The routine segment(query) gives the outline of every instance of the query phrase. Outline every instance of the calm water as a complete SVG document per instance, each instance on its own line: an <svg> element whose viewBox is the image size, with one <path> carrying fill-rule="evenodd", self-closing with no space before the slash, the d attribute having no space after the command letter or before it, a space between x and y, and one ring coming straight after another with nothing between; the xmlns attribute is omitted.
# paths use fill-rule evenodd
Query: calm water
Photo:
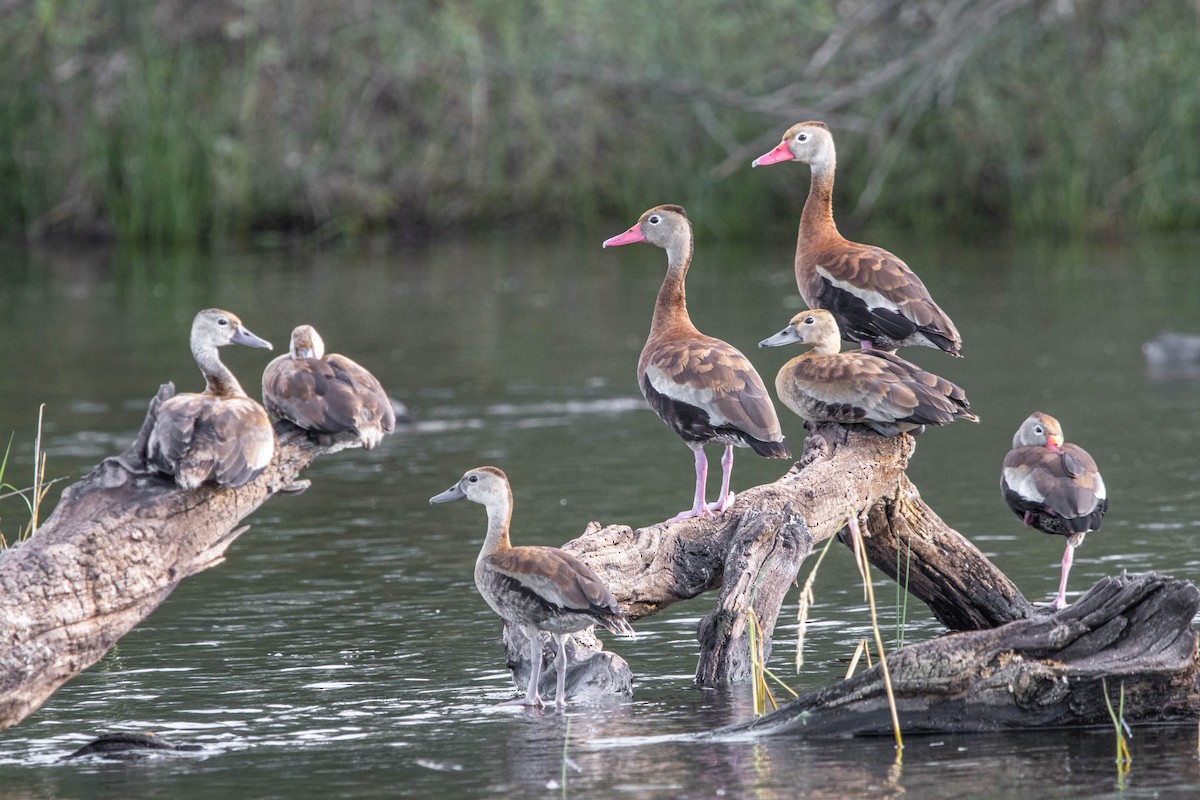
<svg viewBox="0 0 1200 800"><path fill-rule="evenodd" d="M76 477L132 440L154 390L167 379L190 391L201 384L185 343L191 317L200 307L224 306L280 349L294 324L311 322L331 347L367 364L415 413L418 422L370 453L352 451L321 459L306 474L314 486L302 497L273 499L258 511L222 566L189 579L102 661L62 688L37 714L0 736L0 800L61 797L322 798L391 796L758 797L1103 797L1118 793L1108 730L910 739L899 767L890 740L697 743L685 735L748 718L748 690L701 691L690 683L697 650L693 628L711 601L701 598L639 623L637 641L605 639L630 662L636 676L634 701L540 713L493 708L512 693L499 642L500 625L474 592L470 573L484 527L483 509L466 503L431 508L426 501L471 467L490 462L506 469L516 492L515 540L556 545L579 534L589 520L646 525L691 503L691 455L642 404L632 376L665 262L660 250L642 245L601 252L599 240L622 229L619 223L586 240L545 244L524 236L353 254L133 258L118 254L0 251L0 433L16 432L6 482L31 472L37 406L44 402L49 475ZM959 362L929 350L907 355L964 386L983 421L923 435L910 473L932 507L996 561L1034 599L1055 590L1062 540L1026 532L999 499L998 469L1016 426L1033 409L1049 411L1096 457L1108 483L1113 510L1078 553L1069 588L1074 596L1104 574L1154 569L1195 580L1200 421L1200 381L1149 379L1139 345L1165 327L1200 332L1200 276L1194 268L1195 242L967 250L888 241L917 268L964 333L967 357ZM749 249L701 242L688 290L696 325L744 349L768 379L794 351L753 349L797 310L788 240ZM794 597L782 614L772 666L800 691L836 680L868 622L847 552L836 544L818 579L803 674L794 675ZM1195 729L1136 730L1126 797L1177 796L1200 782ZM153 731L204 751L126 762L60 759L104 731ZM775 479L785 467L739 450L735 489ZM228 347L226 360L250 388L270 356ZM908 609L907 640L935 637L941 629L918 602ZM0 500L0 529L10 536L22 518L19 504ZM886 627L897 625L895 585L879 581ZM799 446L802 425L784 411L784 429ZM562 788L564 747L571 762Z"/></svg>

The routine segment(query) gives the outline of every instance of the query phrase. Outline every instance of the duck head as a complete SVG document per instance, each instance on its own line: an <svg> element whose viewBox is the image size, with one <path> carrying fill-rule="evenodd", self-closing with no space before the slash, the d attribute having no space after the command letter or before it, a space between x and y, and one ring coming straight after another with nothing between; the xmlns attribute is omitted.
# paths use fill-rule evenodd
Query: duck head
<svg viewBox="0 0 1200 800"><path fill-rule="evenodd" d="M840 330L834 317L829 312L822 309L812 309L796 314L785 328L778 333L759 342L759 347L774 347L794 343L809 344L814 346L814 351L820 353L837 353L840 349Z"/></svg>
<svg viewBox="0 0 1200 800"><path fill-rule="evenodd" d="M778 145L752 162L752 167L762 166L792 160L799 161L810 165L815 169L826 169L835 165L836 157L832 135L825 123L818 121L800 122L789 128Z"/></svg>
<svg viewBox="0 0 1200 800"><path fill-rule="evenodd" d="M1035 412L1024 421L1014 436L1013 441L1013 447L1038 446L1044 447L1059 453L1064 442L1064 438L1060 423L1053 417L1042 412Z"/></svg>

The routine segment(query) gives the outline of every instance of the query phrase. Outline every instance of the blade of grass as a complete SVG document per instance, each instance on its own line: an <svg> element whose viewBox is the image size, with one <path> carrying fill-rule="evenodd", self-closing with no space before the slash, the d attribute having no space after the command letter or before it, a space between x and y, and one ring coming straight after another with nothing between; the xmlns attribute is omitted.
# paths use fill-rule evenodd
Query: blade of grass
<svg viewBox="0 0 1200 800"><path fill-rule="evenodd" d="M892 718L893 728L898 752L904 748L896 704L880 630L878 624L873 586L870 579L870 569L861 540L861 533L856 516L851 516L847 523L855 546L854 550L859 562L859 570L863 578L870 610L872 628Z"/></svg>

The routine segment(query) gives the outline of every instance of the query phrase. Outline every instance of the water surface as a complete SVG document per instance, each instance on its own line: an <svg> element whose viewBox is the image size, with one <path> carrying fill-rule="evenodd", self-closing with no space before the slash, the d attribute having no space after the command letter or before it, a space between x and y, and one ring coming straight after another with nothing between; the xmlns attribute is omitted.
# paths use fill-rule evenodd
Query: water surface
<svg viewBox="0 0 1200 800"><path fill-rule="evenodd" d="M633 702L574 706L566 714L494 708L513 693L499 642L500 625L475 593L470 572L484 529L483 509L467 503L430 507L426 501L469 468L490 462L507 470L517 494L513 537L522 544L558 544L579 534L589 520L646 526L691 504L692 454L642 405L632 376L665 260L648 245L603 252L593 240L552 243L500 238L363 252L150 257L108 253L0 251L0 334L6 362L0 385L0 433L15 432L7 482L31 473L37 409L44 402L48 475L75 478L131 441L160 382L195 391L202 381L187 352L186 332L196 309L223 306L281 349L295 324L314 323L331 349L366 363L412 410L417 422L370 452L350 451L320 459L305 473L314 486L300 497L273 499L254 514L223 565L191 578L99 663L60 689L37 714L0 736L0 799L145 796L326 798L392 796L797 797L896 796L957 798L985 793L994 797L1115 796L1112 734L1107 730L911 738L898 766L890 740L697 742L686 735L749 718L749 691L695 689L695 626L712 602L703 597L638 623L639 639L605 641L630 662L636 677ZM1157 570L1194 580L1200 381L1150 379L1139 346L1166 326L1200 333L1200 276L1190 267L1195 242L970 248L892 241L956 321L967 343L962 361L927 349L905 355L964 386L984 423L931 431L921 438L909 473L930 505L987 553L1033 599L1055 591L1062 539L1027 532L999 499L999 465L1017 426L1033 409L1052 412L1101 465L1111 495L1111 513L1076 555L1069 596L1120 570ZM701 241L688 289L697 327L743 348L767 379L795 352L753 348L798 310L788 242L723 247ZM816 689L838 678L869 624L847 551L836 544L818 576L803 673L795 675L795 597L782 613L772 665L796 690ZM1126 798L1189 790L1199 778L1195 728L1136 730ZM121 762L61 757L107 730L152 731L204 751ZM787 466L739 450L734 489L774 480ZM269 354L227 347L225 358L253 394ZM904 637L913 642L942 632L921 603L908 603ZM879 579L885 628L894 637L898 616L895 585ZM23 516L11 498L0 502L0 530L10 537ZM783 427L798 451L804 433L799 420L782 410Z"/></svg>

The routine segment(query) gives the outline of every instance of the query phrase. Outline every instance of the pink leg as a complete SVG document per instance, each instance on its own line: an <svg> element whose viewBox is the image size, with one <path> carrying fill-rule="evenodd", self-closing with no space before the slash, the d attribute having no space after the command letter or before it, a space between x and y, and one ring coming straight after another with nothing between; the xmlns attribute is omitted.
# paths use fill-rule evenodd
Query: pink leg
<svg viewBox="0 0 1200 800"><path fill-rule="evenodd" d="M499 705L521 705L541 708L544 704L537 689L542 665L542 649L539 635L534 631L531 636L529 631L525 631L530 640L530 648L531 674L527 691L524 697L516 698L502 703Z"/></svg>
<svg viewBox="0 0 1200 800"><path fill-rule="evenodd" d="M1074 546L1069 540L1064 552L1062 560L1062 570L1060 584L1058 593L1053 603L1054 609L1062 609L1067 605L1065 597L1068 575L1073 562L1073 554Z"/></svg>
<svg viewBox="0 0 1200 800"><path fill-rule="evenodd" d="M679 513L667 521L668 523L698 516L711 518L713 515L706 505L705 500L705 492L707 473L707 458L701 445L693 446L695 456L696 486L693 507L689 510Z"/></svg>
<svg viewBox="0 0 1200 800"><path fill-rule="evenodd" d="M726 449L721 461L722 467L722 484L720 498L714 503L709 506L710 510L720 513L725 511L733 504L734 496L729 492L734 453L733 455L733 445L727 445Z"/></svg>

